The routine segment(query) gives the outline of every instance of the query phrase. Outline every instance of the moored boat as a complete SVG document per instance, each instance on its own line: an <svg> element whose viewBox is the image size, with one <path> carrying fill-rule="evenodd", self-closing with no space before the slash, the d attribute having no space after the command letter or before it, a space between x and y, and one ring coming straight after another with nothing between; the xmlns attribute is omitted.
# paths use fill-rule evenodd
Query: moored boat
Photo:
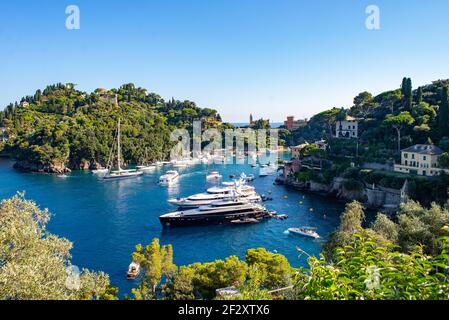
<svg viewBox="0 0 449 320"><path fill-rule="evenodd" d="M243 224L254 224L259 223L259 220L254 218L244 218L242 219L232 220L231 223L234 224L238 225Z"/></svg>
<svg viewBox="0 0 449 320"><path fill-rule="evenodd" d="M133 262L129 265L127 273L127 279L131 280L136 279L140 272L140 264L136 263L137 262Z"/></svg>
<svg viewBox="0 0 449 320"><path fill-rule="evenodd" d="M142 175L143 173L133 169L129 170L125 170L121 168L121 143L120 139L121 135L120 128L120 119L118 120L117 139L117 164L118 170L114 171L110 170L101 178L104 180L118 180L138 177ZM109 166L107 167L113 167L111 166L113 165Z"/></svg>
<svg viewBox="0 0 449 320"><path fill-rule="evenodd" d="M205 179L210 180L217 180L222 178L222 177L218 171L213 171L205 177L207 178Z"/></svg>
<svg viewBox="0 0 449 320"><path fill-rule="evenodd" d="M171 185L175 183L179 180L179 174L178 172L173 170L170 170L165 173L167 174L162 175L159 179L159 184L164 185Z"/></svg>
<svg viewBox="0 0 449 320"><path fill-rule="evenodd" d="M306 227L302 227L300 228L289 228L288 231L290 233L312 238L316 239L320 238L320 235L317 233L315 228Z"/></svg>

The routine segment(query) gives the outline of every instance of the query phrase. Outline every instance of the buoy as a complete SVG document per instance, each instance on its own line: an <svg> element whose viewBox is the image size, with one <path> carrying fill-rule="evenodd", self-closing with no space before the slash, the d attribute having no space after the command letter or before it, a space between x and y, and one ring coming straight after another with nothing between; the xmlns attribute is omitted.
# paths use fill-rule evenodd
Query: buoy
<svg viewBox="0 0 449 320"><path fill-rule="evenodd" d="M310 212L314 212L314 208L310 208Z"/></svg>
<svg viewBox="0 0 449 320"><path fill-rule="evenodd" d="M303 203L303 201L298 202L302 205Z"/></svg>
<svg viewBox="0 0 449 320"><path fill-rule="evenodd" d="M286 195L285 194L284 199L288 199L288 196Z"/></svg>

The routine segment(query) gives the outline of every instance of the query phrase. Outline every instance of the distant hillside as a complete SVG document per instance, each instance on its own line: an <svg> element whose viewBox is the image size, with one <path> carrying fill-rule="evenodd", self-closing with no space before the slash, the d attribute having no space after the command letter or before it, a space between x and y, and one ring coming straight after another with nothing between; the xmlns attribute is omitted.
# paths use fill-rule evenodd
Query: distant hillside
<svg viewBox="0 0 449 320"><path fill-rule="evenodd" d="M10 104L0 115L0 127L6 127L10 139L4 147L5 151L12 154L20 168L34 171L53 172L63 172L69 169L81 169L94 168L107 163L119 117L122 123L123 157L126 162L134 164L141 162L167 158L172 144L169 140L169 133L175 128L190 128L194 119L202 120L204 128L213 127L221 128L231 126L222 123L220 115L215 109L197 107L194 102L173 100L166 101L154 93L148 93L146 89L136 87L132 84L126 84L117 89L98 89L91 93L77 91L74 84L59 84L49 86L43 90L37 90L34 95L22 98L20 103Z"/></svg>
<svg viewBox="0 0 449 320"><path fill-rule="evenodd" d="M283 131L282 137L288 144L292 145L323 138L330 139L335 132L335 124L338 119L342 119L347 115L359 118L359 156L373 161L377 159L383 161L394 158L398 153L398 128L400 135L400 144L401 148L418 143L433 143L438 145L446 151L449 151L449 105L448 96L449 80L439 80L427 85L413 89L411 79L404 77L401 87L375 96L368 92L362 92L355 97L353 105L349 108L334 108L320 113L311 118L307 126L292 132Z"/></svg>

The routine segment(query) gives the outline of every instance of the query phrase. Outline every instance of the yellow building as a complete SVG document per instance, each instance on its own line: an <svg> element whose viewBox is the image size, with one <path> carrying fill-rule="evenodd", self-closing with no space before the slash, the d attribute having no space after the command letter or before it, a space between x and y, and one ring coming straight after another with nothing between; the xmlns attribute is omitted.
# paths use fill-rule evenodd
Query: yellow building
<svg viewBox="0 0 449 320"><path fill-rule="evenodd" d="M401 151L401 164L394 164L394 170L397 172L421 175L424 176L433 176L437 175L442 171L449 172L449 170L440 168L438 166L438 161L439 157L443 152L440 148L434 145L418 144L402 150Z"/></svg>

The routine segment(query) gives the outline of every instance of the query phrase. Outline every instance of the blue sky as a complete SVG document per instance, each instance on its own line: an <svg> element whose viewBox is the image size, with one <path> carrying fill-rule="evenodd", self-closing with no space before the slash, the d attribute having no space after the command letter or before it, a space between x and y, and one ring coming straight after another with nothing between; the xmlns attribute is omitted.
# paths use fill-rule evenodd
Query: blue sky
<svg viewBox="0 0 449 320"><path fill-rule="evenodd" d="M49 84L60 82L72 82L78 84L79 89L89 91L99 87L112 88L131 81L165 97L194 100L199 106L217 108L225 120L233 122L247 121L249 114L279 122L287 116L308 117L328 107L350 106L356 93L367 90L375 94L399 86L403 76L411 77L415 86L425 84L440 78L449 78L449 44L447 18L449 0L359 0L134 0L126 1L104 0L48 0L33 0L0 1L0 108ZM365 29L365 9L370 3L380 7L381 30L372 31ZM72 4L78 5L81 12L81 29L69 31L65 27L65 7Z"/></svg>

